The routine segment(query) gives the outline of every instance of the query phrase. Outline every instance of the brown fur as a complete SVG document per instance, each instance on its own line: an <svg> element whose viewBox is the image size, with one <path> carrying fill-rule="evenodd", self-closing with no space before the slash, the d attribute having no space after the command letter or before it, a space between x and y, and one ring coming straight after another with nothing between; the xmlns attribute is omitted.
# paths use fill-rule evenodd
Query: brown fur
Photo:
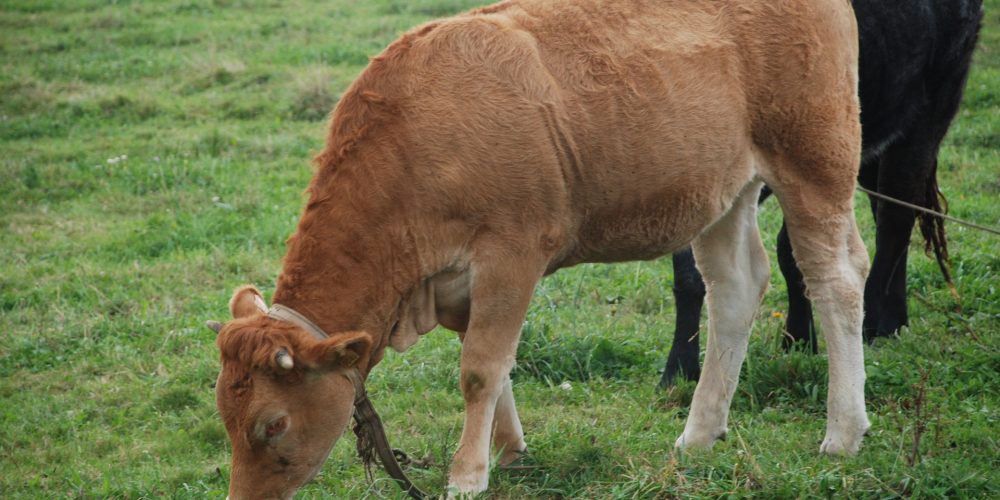
<svg viewBox="0 0 1000 500"><path fill-rule="evenodd" d="M403 350L436 321L463 333L462 386L469 411L452 474L453 484L464 492L485 489L486 456L482 450L492 417L505 426L494 435L494 444L509 454L524 446L507 378L521 324L535 283L543 275L573 264L654 258L680 248L725 217L762 179L772 186L784 208L811 287L854 304L857 279L827 276L822 268L850 262L851 272L865 273L850 207L860 151L856 89L856 38L854 19L845 0L729 0L712 2L632 0L510 1L418 27L391 44L353 83L335 108L326 147L318 156L306 207L288 248L273 300L300 312L334 337L330 342L357 354L356 364L366 376L391 344ZM231 405L230 385L220 386L219 406L231 438L263 424L244 413L336 402L342 416L352 401L340 381L304 397L301 388L319 362L317 342L294 327L234 308L235 319L219 335L223 367L220 384L256 383L251 406ZM346 416L324 440L299 441L302 456L317 457L346 426ZM309 471L286 475L290 486L272 489L287 495L319 467L311 458ZM273 353L285 348L296 361L292 374L277 372ZM252 473L235 478L230 494L262 489ZM259 456L234 446L234 469L248 470ZM720 228L703 245L706 257L729 236ZM288 437L321 424L292 417ZM333 372L354 360L332 355L325 363ZM740 228L745 218L734 218L722 226ZM766 258L751 247L747 262ZM853 306L844 306L850 325Z"/></svg>

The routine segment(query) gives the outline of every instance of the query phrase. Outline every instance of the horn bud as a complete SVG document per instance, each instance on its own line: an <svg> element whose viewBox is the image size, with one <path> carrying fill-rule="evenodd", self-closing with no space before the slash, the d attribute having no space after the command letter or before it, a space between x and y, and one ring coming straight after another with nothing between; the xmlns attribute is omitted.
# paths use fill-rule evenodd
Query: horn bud
<svg viewBox="0 0 1000 500"><path fill-rule="evenodd" d="M286 350L282 349L275 354L275 360L278 366L286 370L290 370L293 368L294 364L293 360Z"/></svg>
<svg viewBox="0 0 1000 500"><path fill-rule="evenodd" d="M218 334L221 330L223 325L220 323L216 321L212 320L208 320L207 322L206 320L206 326L213 331Z"/></svg>

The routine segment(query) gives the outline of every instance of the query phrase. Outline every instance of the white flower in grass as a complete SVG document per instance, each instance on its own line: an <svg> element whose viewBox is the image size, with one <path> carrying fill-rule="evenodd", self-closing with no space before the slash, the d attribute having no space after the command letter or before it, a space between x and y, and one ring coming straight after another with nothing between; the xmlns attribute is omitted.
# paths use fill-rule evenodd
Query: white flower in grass
<svg viewBox="0 0 1000 500"><path fill-rule="evenodd" d="M218 208L226 210L234 210L234 207L228 203L222 202L220 196L213 196L212 199L213 204Z"/></svg>
<svg viewBox="0 0 1000 500"><path fill-rule="evenodd" d="M559 388L565 391L570 391L572 390L572 386L570 382L566 381L559 385Z"/></svg>

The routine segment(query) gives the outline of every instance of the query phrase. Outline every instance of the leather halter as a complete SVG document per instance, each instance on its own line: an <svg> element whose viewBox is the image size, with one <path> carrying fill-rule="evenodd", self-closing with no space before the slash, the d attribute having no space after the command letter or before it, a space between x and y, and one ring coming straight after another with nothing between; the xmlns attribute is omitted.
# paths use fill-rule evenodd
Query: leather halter
<svg viewBox="0 0 1000 500"><path fill-rule="evenodd" d="M377 454L379 461L384 469L399 485L407 494L416 499L424 499L427 495L417 488L405 473L397 460L397 454L402 458L407 458L404 453L390 447L379 416L368 398L364 383L364 379L356 366L337 372L352 382L355 392L353 416L355 420L354 432L357 437L357 450L364 464L367 478L372 481L371 463L376 459L373 451ZM266 313L269 318L294 324L307 331L320 341L330 337L323 330L301 314L291 308L275 303Z"/></svg>

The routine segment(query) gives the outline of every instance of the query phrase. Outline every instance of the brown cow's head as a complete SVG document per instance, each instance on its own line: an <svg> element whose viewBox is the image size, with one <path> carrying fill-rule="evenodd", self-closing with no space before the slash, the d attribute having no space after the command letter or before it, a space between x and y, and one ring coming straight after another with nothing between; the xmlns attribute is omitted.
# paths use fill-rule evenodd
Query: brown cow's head
<svg viewBox="0 0 1000 500"><path fill-rule="evenodd" d="M216 384L217 405L232 444L232 464L229 498L289 498L302 485L314 477L351 418L355 393L352 383L342 374L366 354L370 347L369 336L359 332L339 333L321 341L294 325L265 317L266 307L258 291L247 285L236 290L229 305L234 319L220 328L217 343L221 353L222 368Z"/></svg>

